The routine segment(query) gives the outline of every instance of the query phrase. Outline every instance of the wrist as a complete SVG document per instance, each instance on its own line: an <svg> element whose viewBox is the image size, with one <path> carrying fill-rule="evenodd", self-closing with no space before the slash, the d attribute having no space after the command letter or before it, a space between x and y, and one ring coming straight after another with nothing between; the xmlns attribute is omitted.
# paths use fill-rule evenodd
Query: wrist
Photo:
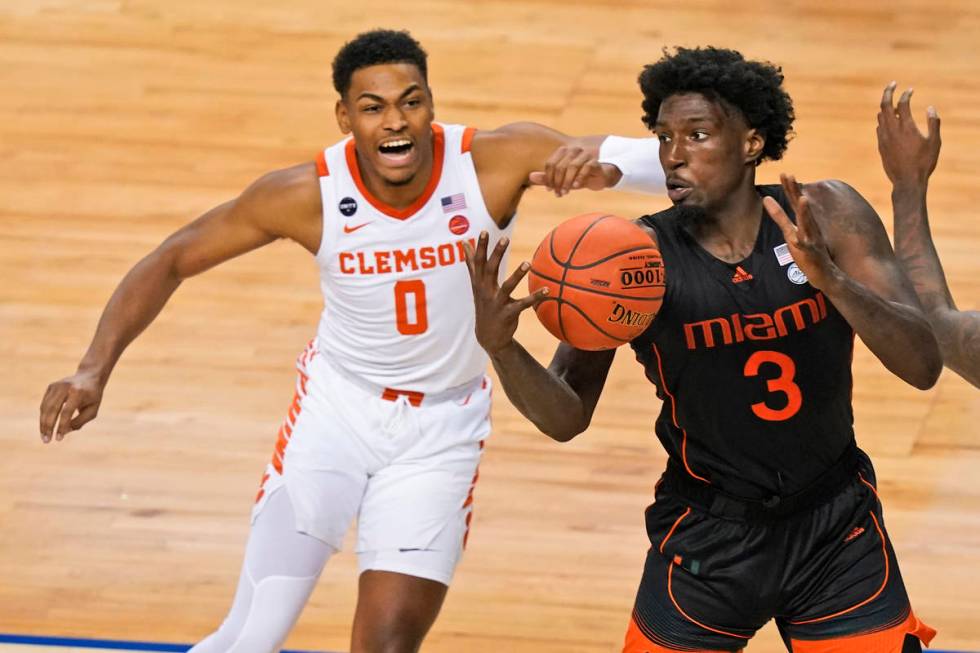
<svg viewBox="0 0 980 653"><path fill-rule="evenodd" d="M491 350L487 348L487 352L490 358L495 361L510 356L517 348L517 341L511 337L507 342L495 347Z"/></svg>
<svg viewBox="0 0 980 653"><path fill-rule="evenodd" d="M114 365L108 361L100 360L94 358L86 355L79 364L75 374L80 374L98 379L100 385L104 386L107 382Z"/></svg>
<svg viewBox="0 0 980 653"><path fill-rule="evenodd" d="M825 275L819 288L826 295L831 298L842 290L846 284L847 280L847 276L836 264L831 263Z"/></svg>
<svg viewBox="0 0 980 653"><path fill-rule="evenodd" d="M623 191L641 192L650 194L664 192L664 174L659 158L659 144L655 138L629 138L611 135L602 142L599 151L598 161L602 166L606 180L616 179L614 183L608 187Z"/></svg>
<svg viewBox="0 0 980 653"><path fill-rule="evenodd" d="M927 192L928 180L920 182L916 181L902 181L893 183L892 196L893 201L912 200L921 200L925 198Z"/></svg>

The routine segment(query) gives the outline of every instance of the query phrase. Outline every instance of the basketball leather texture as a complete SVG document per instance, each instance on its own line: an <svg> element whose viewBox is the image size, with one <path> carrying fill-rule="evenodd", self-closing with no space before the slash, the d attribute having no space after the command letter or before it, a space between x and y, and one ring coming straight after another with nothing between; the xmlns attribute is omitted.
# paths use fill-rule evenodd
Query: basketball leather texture
<svg viewBox="0 0 980 653"><path fill-rule="evenodd" d="M610 214L595 212L574 217L562 223L546 236L535 252L527 280L531 292L547 286L550 294L536 307L537 316L550 333L578 349L601 350L614 348L635 338L651 324L662 304L665 290L665 272L661 255L652 236L633 222Z"/></svg>

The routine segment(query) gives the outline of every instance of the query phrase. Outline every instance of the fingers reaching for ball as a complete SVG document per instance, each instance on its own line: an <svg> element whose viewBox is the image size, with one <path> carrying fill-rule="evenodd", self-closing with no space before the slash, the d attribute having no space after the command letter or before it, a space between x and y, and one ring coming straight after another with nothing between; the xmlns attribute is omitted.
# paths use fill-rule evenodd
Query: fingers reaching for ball
<svg viewBox="0 0 980 653"><path fill-rule="evenodd" d="M541 302L550 291L543 289L516 300L511 296L531 267L524 261L503 283L499 282L500 268L510 242L506 237L499 240L488 257L489 239L487 232L482 232L474 250L468 243L464 244L467 268L470 274L475 312L475 328L477 340L485 350L492 354L512 343L521 312Z"/></svg>

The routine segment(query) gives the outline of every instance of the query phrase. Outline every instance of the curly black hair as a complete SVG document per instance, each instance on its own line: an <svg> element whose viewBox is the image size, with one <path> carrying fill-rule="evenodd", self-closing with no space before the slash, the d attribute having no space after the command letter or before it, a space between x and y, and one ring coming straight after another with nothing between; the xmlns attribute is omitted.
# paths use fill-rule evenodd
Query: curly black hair
<svg viewBox="0 0 980 653"><path fill-rule="evenodd" d="M665 47L663 57L655 63L645 66L638 79L644 98L642 105L644 124L653 131L662 102L673 94L698 93L713 101L720 101L724 108L732 107L741 113L750 127L758 130L765 139L764 149L756 165L766 159L777 160L781 158L787 146L795 116L791 98L782 88L783 76L781 68L768 62L748 61L738 51L712 47L685 48L678 46L672 54Z"/></svg>
<svg viewBox="0 0 980 653"><path fill-rule="evenodd" d="M408 32L384 29L376 29L358 35L342 47L333 61L333 84L338 93L343 97L349 89L353 73L358 69L375 65L393 63L408 63L416 65L427 84L427 54L420 44Z"/></svg>

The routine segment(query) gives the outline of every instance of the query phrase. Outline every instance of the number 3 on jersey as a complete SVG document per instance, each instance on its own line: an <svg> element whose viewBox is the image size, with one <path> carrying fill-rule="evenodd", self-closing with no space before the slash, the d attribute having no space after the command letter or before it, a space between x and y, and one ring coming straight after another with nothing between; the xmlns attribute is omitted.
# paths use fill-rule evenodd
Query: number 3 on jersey
<svg viewBox="0 0 980 653"><path fill-rule="evenodd" d="M752 412L761 419L769 421L781 421L789 419L798 412L802 404L802 394L800 388L794 381L796 370L795 362L788 356L782 353L771 351L756 351L746 361L743 372L746 377L753 377L758 375L760 366L766 363L776 364L781 372L778 377L767 380L767 388L770 393L783 393L786 397L786 405L778 409L771 408L767 402L758 402L751 405Z"/></svg>
<svg viewBox="0 0 980 653"><path fill-rule="evenodd" d="M425 286L424 282L419 279L397 281L394 286L394 292L396 315L396 325L399 333L403 335L417 335L426 331L428 327ZM408 310L411 296L412 310Z"/></svg>

